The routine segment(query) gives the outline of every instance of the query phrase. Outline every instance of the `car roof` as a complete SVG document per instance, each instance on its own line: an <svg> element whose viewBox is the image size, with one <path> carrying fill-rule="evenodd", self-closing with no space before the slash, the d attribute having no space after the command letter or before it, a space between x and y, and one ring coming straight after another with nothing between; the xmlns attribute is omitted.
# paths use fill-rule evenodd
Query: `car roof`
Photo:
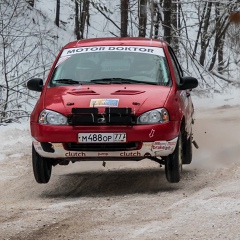
<svg viewBox="0 0 240 240"><path fill-rule="evenodd" d="M110 37L106 38L98 38L84 39L76 41L71 42L64 46L65 49L70 48L80 47L93 46L143 46L158 47L162 48L167 45L168 45L168 43L162 40L146 38L134 37L121 37L123 38L117 37Z"/></svg>

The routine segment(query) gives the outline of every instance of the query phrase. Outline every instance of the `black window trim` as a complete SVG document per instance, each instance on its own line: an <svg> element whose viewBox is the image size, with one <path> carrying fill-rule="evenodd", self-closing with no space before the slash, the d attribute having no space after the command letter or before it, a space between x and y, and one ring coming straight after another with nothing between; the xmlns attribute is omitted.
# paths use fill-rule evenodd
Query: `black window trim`
<svg viewBox="0 0 240 240"><path fill-rule="evenodd" d="M175 54L173 50L169 45L168 48L170 55L171 55L174 62L177 68L177 70L179 74L180 77L183 77L184 73L183 75L183 71Z"/></svg>

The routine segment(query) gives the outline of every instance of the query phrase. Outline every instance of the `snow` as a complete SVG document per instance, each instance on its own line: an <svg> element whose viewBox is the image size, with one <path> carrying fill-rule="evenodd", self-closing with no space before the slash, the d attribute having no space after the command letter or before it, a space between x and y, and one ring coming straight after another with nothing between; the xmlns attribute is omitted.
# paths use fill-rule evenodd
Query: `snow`
<svg viewBox="0 0 240 240"><path fill-rule="evenodd" d="M13 123L5 125L0 125L0 133L1 131L0 138L1 147L0 152L0 161L3 165L7 158L8 160L6 161L13 161L22 157L25 155L29 155L31 151L30 147L31 145L31 141L29 121L24 120L23 122L19 123Z"/></svg>
<svg viewBox="0 0 240 240"><path fill-rule="evenodd" d="M208 109L220 107L225 106L235 106L240 104L240 88L233 87L230 86L224 91L220 93L218 92L214 92L214 89L213 89L209 91L200 90L198 91L202 93L200 95L195 93L195 89L193 91L192 97L195 108L195 109L202 108L208 108Z"/></svg>
<svg viewBox="0 0 240 240"><path fill-rule="evenodd" d="M4 154L0 154L0 162L4 160L6 156Z"/></svg>

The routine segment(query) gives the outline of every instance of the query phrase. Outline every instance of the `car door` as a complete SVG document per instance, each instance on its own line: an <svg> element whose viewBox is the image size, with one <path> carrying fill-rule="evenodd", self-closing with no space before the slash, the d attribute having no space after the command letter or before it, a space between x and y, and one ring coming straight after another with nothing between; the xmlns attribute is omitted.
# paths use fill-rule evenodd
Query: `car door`
<svg viewBox="0 0 240 240"><path fill-rule="evenodd" d="M176 94L176 98L179 103L182 113L185 117L185 128L186 132L190 133L191 132L191 128L193 113L193 106L190 93L190 90L177 90ZM181 78L184 76L183 71L180 65L174 52L170 46L168 48L170 55L174 71L175 78L178 86L179 85L181 84Z"/></svg>

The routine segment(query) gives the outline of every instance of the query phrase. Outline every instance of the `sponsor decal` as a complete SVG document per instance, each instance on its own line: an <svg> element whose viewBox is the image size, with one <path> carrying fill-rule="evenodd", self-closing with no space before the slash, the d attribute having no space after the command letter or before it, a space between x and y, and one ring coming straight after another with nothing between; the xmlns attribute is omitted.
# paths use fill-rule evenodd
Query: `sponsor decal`
<svg viewBox="0 0 240 240"><path fill-rule="evenodd" d="M153 128L149 134L149 136L151 139L154 135L155 131Z"/></svg>
<svg viewBox="0 0 240 240"><path fill-rule="evenodd" d="M152 150L162 151L167 150L173 150L176 144L176 142L169 142L159 141L155 141L152 146Z"/></svg>
<svg viewBox="0 0 240 240"><path fill-rule="evenodd" d="M90 107L118 107L119 99L91 99L90 103Z"/></svg>
<svg viewBox="0 0 240 240"><path fill-rule="evenodd" d="M105 52L109 51L126 52L134 52L151 54L156 55L165 56L165 55L162 48L153 47L141 46L98 46L96 47L85 47L73 48L65 49L62 53L61 58L66 56L70 56L75 54L91 52Z"/></svg>
<svg viewBox="0 0 240 240"><path fill-rule="evenodd" d="M98 155L99 156L108 156L108 153L103 152L99 152Z"/></svg>
<svg viewBox="0 0 240 240"><path fill-rule="evenodd" d="M87 155L83 152L68 152L64 154L66 155L64 156L69 157L84 157Z"/></svg>
<svg viewBox="0 0 240 240"><path fill-rule="evenodd" d="M141 153L137 151L138 152L124 152L120 153L120 156L123 157L134 157L141 156Z"/></svg>
<svg viewBox="0 0 240 240"><path fill-rule="evenodd" d="M167 146L167 142L163 142L158 141L154 142L152 146L152 150L157 150L162 151L160 150L165 150L166 146Z"/></svg>

